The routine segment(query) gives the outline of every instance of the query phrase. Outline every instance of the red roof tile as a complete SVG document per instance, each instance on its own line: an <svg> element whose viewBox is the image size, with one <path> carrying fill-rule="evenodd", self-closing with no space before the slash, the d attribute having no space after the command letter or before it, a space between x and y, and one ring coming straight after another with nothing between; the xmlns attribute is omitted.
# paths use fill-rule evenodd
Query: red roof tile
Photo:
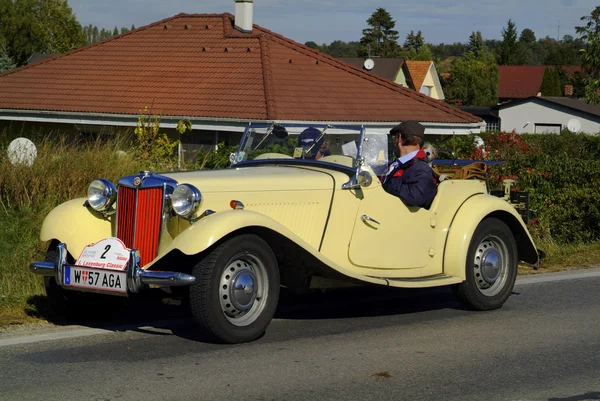
<svg viewBox="0 0 600 401"><path fill-rule="evenodd" d="M406 61L406 65L407 67L416 91L420 91L420 90L429 71L431 66L431 61Z"/></svg>
<svg viewBox="0 0 600 401"><path fill-rule="evenodd" d="M543 76L546 66L499 66L499 79L498 98L505 99L525 98L538 95L541 89ZM568 74L571 75L578 71L581 71L581 68L577 66L565 66L561 68ZM550 68L554 68L552 65Z"/></svg>
<svg viewBox="0 0 600 401"><path fill-rule="evenodd" d="M253 34L243 34L234 29L232 15L193 15L182 14L104 41L0 75L0 109L15 109L112 114L137 114L140 108L152 104L155 112L168 116L270 120L349 121L382 121L391 122L412 119L428 122L455 123L474 123L480 121L477 117L368 73L255 25Z"/></svg>

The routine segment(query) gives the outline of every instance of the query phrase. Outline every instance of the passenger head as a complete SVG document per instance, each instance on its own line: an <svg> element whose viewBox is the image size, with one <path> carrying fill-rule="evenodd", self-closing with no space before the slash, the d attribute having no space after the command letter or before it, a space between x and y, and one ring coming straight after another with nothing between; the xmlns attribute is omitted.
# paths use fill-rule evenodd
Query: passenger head
<svg viewBox="0 0 600 401"><path fill-rule="evenodd" d="M418 121L411 120L405 121L391 129L390 133L394 139L394 153L398 156L402 156L412 152L423 148L425 138L424 133L425 129Z"/></svg>

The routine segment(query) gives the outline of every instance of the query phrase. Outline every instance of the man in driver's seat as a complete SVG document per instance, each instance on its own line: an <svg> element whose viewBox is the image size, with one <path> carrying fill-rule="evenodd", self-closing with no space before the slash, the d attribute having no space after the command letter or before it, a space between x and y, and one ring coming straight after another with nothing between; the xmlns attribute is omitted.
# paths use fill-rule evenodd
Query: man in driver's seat
<svg viewBox="0 0 600 401"><path fill-rule="evenodd" d="M400 198L406 205L422 207L429 209L437 193L437 186L432 169L425 160L426 155L422 148L425 140L424 128L418 121L405 121L392 129L389 133L393 136L394 146L394 153L397 158L389 167L387 174L381 179L385 191Z"/></svg>

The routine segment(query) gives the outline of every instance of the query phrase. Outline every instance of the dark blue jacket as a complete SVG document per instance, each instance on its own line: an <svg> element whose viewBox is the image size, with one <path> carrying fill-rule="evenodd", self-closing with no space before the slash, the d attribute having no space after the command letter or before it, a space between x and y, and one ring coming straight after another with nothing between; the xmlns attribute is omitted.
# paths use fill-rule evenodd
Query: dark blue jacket
<svg viewBox="0 0 600 401"><path fill-rule="evenodd" d="M404 164L400 164L392 171L388 175L383 177L383 187L385 191L400 198L406 205L422 207L429 209L437 193L437 184L431 167L424 161L425 153L421 150L415 158Z"/></svg>

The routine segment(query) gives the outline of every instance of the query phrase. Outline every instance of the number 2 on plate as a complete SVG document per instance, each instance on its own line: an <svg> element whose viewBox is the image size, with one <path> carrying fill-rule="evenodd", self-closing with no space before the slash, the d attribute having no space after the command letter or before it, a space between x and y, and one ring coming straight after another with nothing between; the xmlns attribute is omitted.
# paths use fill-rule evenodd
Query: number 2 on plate
<svg viewBox="0 0 600 401"><path fill-rule="evenodd" d="M106 259L106 254L110 251L111 247L111 245L107 245L105 248L105 250L101 256L101 259Z"/></svg>

